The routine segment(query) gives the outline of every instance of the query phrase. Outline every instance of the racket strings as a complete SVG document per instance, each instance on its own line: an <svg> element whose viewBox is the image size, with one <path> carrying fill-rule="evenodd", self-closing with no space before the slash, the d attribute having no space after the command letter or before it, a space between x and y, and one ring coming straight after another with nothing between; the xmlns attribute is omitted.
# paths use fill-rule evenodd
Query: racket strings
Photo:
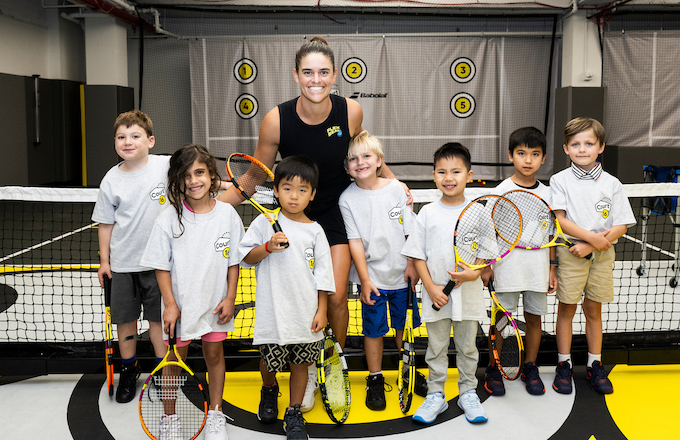
<svg viewBox="0 0 680 440"><path fill-rule="evenodd" d="M521 248L529 248L527 249L539 248L549 243L551 238L555 233L555 216L553 212L545 202L539 197L529 192L520 190L506 193L504 196L514 203L518 208L522 217L523 227L522 233L517 246Z"/></svg>
<svg viewBox="0 0 680 440"><path fill-rule="evenodd" d="M476 200L469 204L459 218L454 235L454 243L459 254L461 260L470 265L480 264L480 260L487 262L496 260L508 253L514 247L521 231L521 220L518 210L510 203L497 196L487 196Z"/></svg>
<svg viewBox="0 0 680 440"><path fill-rule="evenodd" d="M347 371L347 366L344 357L340 356L340 347L332 339L328 339L324 342L323 355L321 366L323 376L320 375L320 386L323 386L324 402L325 406L330 410L335 421L341 423L346 419L349 412L350 401L349 392L349 377Z"/></svg>
<svg viewBox="0 0 680 440"><path fill-rule="evenodd" d="M268 173L257 164L245 158L236 156L237 157L230 157L228 163L228 168L231 179L243 192L268 209L274 209L276 204L273 187L274 187L273 181Z"/></svg>
<svg viewBox="0 0 680 440"><path fill-rule="evenodd" d="M153 436L161 439L162 420L172 415L174 421L178 421L181 432L182 438L194 438L201 430L205 422L207 406L202 386L196 377L177 366L171 365L160 370L149 378L140 399L140 414L145 426Z"/></svg>
<svg viewBox="0 0 680 440"><path fill-rule="evenodd" d="M504 312L500 309L495 312L496 323L493 330L495 335L494 343L497 352L499 365L507 378L512 379L516 378L521 368L521 351L516 330Z"/></svg>

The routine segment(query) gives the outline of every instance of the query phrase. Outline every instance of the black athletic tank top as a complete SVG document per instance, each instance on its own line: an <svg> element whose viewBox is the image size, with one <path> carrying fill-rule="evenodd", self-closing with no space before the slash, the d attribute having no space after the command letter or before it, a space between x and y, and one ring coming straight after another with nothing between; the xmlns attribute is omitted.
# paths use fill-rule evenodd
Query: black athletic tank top
<svg viewBox="0 0 680 440"><path fill-rule="evenodd" d="M325 210L337 204L340 196L350 183L350 179L344 168L344 160L347 154L350 138L346 98L331 94L332 109L327 119L319 125L309 125L303 122L296 112L296 103L299 97L279 105L280 123L280 135L279 152L283 158L293 155L304 155L314 160L319 167L320 174L319 185L315 199L311 206L310 217L315 218L314 214Z"/></svg>

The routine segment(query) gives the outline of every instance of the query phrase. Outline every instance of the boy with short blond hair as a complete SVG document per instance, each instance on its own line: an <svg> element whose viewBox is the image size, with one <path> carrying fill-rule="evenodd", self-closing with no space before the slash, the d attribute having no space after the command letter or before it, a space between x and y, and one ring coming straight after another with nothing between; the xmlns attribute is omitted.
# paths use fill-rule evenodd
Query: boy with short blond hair
<svg viewBox="0 0 680 440"><path fill-rule="evenodd" d="M474 271L462 262L455 268L455 256L451 249L455 223L469 201L464 194L466 184L472 180L472 174L469 149L458 143L447 143L435 152L433 173L436 186L442 193L442 199L424 206L419 212L416 224L402 251L402 255L411 258L427 293L422 295L422 319L427 325L428 345L425 359L428 365L429 375L427 380L428 394L425 400L413 415L413 420L422 423L433 423L437 416L445 411L448 407L444 392L449 362L448 356L451 328L453 327L457 366L459 375L458 385L459 393L458 406L464 411L466 419L473 424L488 421L476 391L478 381L476 377L479 355L476 345L478 322L486 317L482 282L479 275L487 269ZM442 291L449 280L460 283L448 296ZM433 305L439 310L435 311Z"/></svg>
<svg viewBox="0 0 680 440"><path fill-rule="evenodd" d="M387 312L388 304L391 326L396 332L396 346L401 348L407 308L408 282L417 283L418 277L411 261L400 254L416 218L408 204L408 198L398 180L380 177L384 162L384 155L380 140L364 131L351 140L345 164L346 171L355 180L340 196L339 205L346 228L353 263L350 273L350 281L357 284L362 304L362 316L365 352L368 368L366 406L373 410L382 410L386 407L384 378L382 372L383 338L389 331ZM424 377L418 372L415 385L417 394L427 395ZM414 328L421 324L417 305L414 309Z"/></svg>
<svg viewBox="0 0 680 440"><path fill-rule="evenodd" d="M493 266L495 284L498 300L515 317L521 294L526 326L525 335L525 363L523 367L521 379L525 382L527 393L534 395L542 395L545 391L536 363L542 333L541 319L547 312L547 294L554 293L557 284L555 266L548 263L555 259L555 247L537 250L529 250L516 248L505 258ZM546 153L546 139L542 132L533 127L524 127L514 131L510 136L508 156L515 169L515 174L503 181L495 188L494 193L500 195L513 190L527 190L548 202L551 190L535 178L536 174L545 161ZM506 394L502 376L492 356L489 356L489 363L485 375L485 388L492 396L500 396Z"/></svg>
<svg viewBox="0 0 680 440"><path fill-rule="evenodd" d="M155 144L152 122L148 116L139 110L133 110L119 115L114 124L114 149L123 161L110 169L101 181L98 198L93 211L92 220L99 223L98 231L100 259L98 278L103 288L103 277L108 276L112 281L111 310L112 322L116 324L122 365L116 396L117 402L124 403L131 401L136 396L136 381L139 375L136 350L137 320L143 307L145 319L149 321L149 335L158 361L164 356L166 349L163 341L161 319L161 296L154 270L141 265L141 258L155 221L159 214L167 207L166 200L167 175L169 167L169 156L150 155L149 151Z"/></svg>
<svg viewBox="0 0 680 440"><path fill-rule="evenodd" d="M603 126L596 120L591 118L575 118L565 126L563 150L572 160L571 167L553 175L550 181L551 205L565 234L575 245L570 248L557 246L557 275L558 283L556 295L559 302L556 328L558 360L553 388L559 393L568 394L572 393L572 378L573 372L570 353L572 338L572 322L580 299L586 319L586 337L588 344L588 356L586 377L594 390L602 394L613 393L613 387L604 370L601 360L602 338L601 304L612 302L614 298L612 269L615 258L613 245L636 221L628 199L619 180L603 170L597 158L605 149ZM588 259L583 258L592 252L592 257Z"/></svg>

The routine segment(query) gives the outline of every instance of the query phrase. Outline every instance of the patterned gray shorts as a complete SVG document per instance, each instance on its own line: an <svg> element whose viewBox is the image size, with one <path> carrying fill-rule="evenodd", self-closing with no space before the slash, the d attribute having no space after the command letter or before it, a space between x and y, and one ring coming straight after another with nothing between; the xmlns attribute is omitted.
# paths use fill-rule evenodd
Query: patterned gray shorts
<svg viewBox="0 0 680 440"><path fill-rule="evenodd" d="M321 350L323 346L323 339L312 343L292 344L283 346L275 344L267 344L259 345L258 348L268 371L276 373L282 372L288 364L304 364L314 362L319 358Z"/></svg>

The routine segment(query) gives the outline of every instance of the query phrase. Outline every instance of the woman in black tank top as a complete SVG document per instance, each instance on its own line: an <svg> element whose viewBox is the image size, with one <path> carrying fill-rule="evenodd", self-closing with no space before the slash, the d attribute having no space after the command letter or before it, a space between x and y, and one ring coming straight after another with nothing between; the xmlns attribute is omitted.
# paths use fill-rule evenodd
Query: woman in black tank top
<svg viewBox="0 0 680 440"><path fill-rule="evenodd" d="M333 53L323 37L315 37L296 52L296 67L293 73L294 79L300 86L300 97L281 104L267 113L260 127L258 144L254 156L272 169L278 152L283 157L299 154L305 155L316 161L320 170L320 180L315 200L310 206L310 218L318 222L324 229L329 240L334 272L336 292L328 296L328 320L339 343L344 347L349 319L347 289L351 258L343 221L338 205L339 196L351 182L344 168L344 162L351 137L362 131L363 112L360 105L355 101L331 94L331 88L337 76ZM228 190L218 199L233 204L240 203L242 199L236 190ZM394 178L393 173L385 166L382 172L383 177Z"/></svg>

